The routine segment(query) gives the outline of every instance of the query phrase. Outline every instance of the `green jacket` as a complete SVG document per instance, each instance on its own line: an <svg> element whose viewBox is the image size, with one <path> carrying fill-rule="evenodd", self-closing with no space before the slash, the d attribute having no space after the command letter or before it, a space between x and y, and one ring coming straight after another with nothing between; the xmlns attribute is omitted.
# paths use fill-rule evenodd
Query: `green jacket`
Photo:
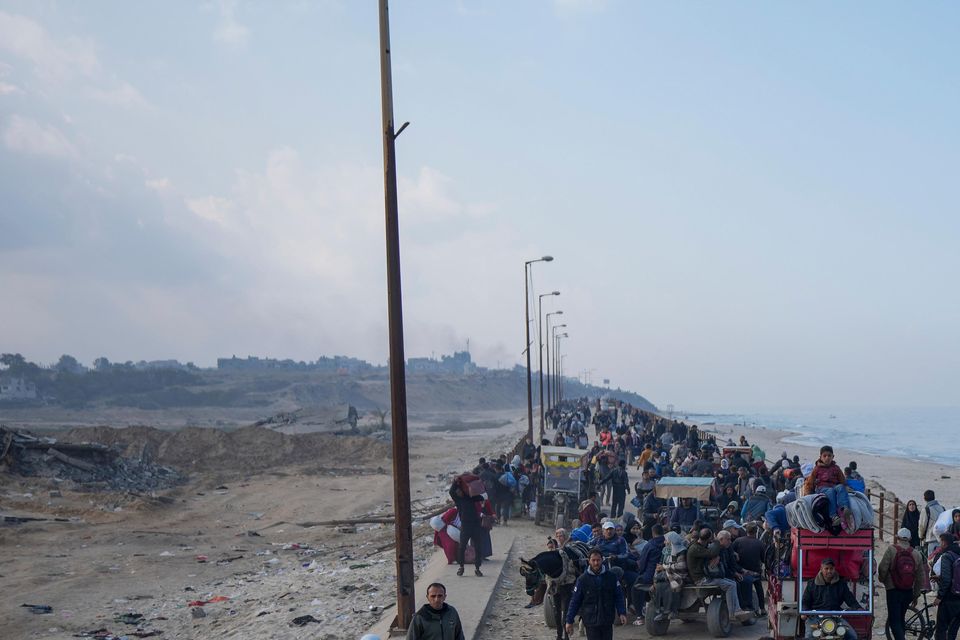
<svg viewBox="0 0 960 640"><path fill-rule="evenodd" d="M439 611L434 609L428 604L423 605L414 615L407 633L407 640L465 640L461 622L458 613L452 606L445 603Z"/></svg>
<svg viewBox="0 0 960 640"><path fill-rule="evenodd" d="M721 548L717 542L712 543L709 547L705 547L698 541L691 544L687 552L687 567L691 581L696 584L705 578L704 565L709 560L715 558L719 555Z"/></svg>

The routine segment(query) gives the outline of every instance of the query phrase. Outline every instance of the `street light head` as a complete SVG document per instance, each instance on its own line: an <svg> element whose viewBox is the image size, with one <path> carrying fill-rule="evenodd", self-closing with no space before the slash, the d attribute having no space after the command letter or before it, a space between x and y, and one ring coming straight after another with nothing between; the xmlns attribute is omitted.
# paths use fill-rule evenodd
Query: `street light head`
<svg viewBox="0 0 960 640"><path fill-rule="evenodd" d="M541 260L545 262L549 262L553 261L553 257L548 255L541 257Z"/></svg>
<svg viewBox="0 0 960 640"><path fill-rule="evenodd" d="M561 310L559 310L554 313L562 315L563 313L563 311Z"/></svg>
<svg viewBox="0 0 960 640"><path fill-rule="evenodd" d="M553 291L551 294L551 295L558 296L560 295L560 291Z"/></svg>

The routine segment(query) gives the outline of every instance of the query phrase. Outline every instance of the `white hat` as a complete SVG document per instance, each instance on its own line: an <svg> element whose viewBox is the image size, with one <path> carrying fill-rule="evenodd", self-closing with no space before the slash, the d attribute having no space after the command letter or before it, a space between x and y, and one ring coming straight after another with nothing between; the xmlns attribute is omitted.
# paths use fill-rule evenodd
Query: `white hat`
<svg viewBox="0 0 960 640"><path fill-rule="evenodd" d="M616 525L611 521L607 521L603 523L602 528L603 529L615 529Z"/></svg>
<svg viewBox="0 0 960 640"><path fill-rule="evenodd" d="M910 540L912 536L911 531L907 528L903 527L897 531L897 538L904 540Z"/></svg>
<svg viewBox="0 0 960 640"><path fill-rule="evenodd" d="M766 487L763 485L761 485L756 488L756 493L761 493L765 494L766 492Z"/></svg>

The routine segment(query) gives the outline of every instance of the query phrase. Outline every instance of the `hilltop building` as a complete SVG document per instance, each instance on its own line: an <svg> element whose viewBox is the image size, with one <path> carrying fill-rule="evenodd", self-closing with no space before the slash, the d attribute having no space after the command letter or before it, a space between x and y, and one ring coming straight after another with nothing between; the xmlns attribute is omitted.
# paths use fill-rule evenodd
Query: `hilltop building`
<svg viewBox="0 0 960 640"><path fill-rule="evenodd" d="M38 397L36 385L30 381L20 377L14 378L0 378L0 401L23 400L35 399Z"/></svg>

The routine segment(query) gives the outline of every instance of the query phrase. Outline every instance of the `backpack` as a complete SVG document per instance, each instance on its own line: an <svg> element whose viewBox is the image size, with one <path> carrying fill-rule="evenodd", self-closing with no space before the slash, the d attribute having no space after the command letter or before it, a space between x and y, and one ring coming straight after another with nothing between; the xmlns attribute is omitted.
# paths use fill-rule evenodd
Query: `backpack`
<svg viewBox="0 0 960 640"><path fill-rule="evenodd" d="M513 474L509 472L504 472L499 479L500 484L511 489L515 488L517 485L517 481Z"/></svg>
<svg viewBox="0 0 960 640"><path fill-rule="evenodd" d="M896 589L912 589L914 584L916 569L916 563L913 556L913 552L911 548L905 548L899 547L897 551L892 563L890 575L893 584Z"/></svg>

